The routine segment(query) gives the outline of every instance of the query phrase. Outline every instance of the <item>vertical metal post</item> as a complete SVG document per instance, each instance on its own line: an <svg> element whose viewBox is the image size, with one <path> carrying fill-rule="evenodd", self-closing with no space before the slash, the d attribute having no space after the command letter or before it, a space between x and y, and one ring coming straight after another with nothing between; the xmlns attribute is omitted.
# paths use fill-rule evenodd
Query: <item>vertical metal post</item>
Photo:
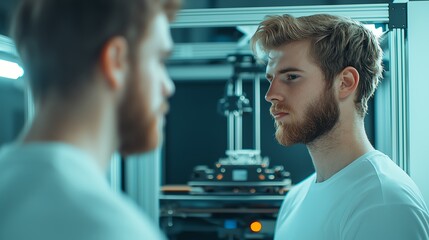
<svg viewBox="0 0 429 240"><path fill-rule="evenodd" d="M389 71L385 71L385 76L377 90L375 97L376 110L375 113L376 148L388 155L400 167L409 174L409 144L408 93L408 79L405 46L405 30L398 28L391 28L388 34L388 53Z"/></svg>
<svg viewBox="0 0 429 240"><path fill-rule="evenodd" d="M242 113L239 113L234 115L235 119L235 149L233 150L241 150L242 148ZM240 77L238 77L235 83L235 93L237 96L241 96L243 93L242 78Z"/></svg>
<svg viewBox="0 0 429 240"><path fill-rule="evenodd" d="M259 73L255 73L254 80L254 109L253 113L254 119L254 146L255 150L260 151L261 149L261 143L260 136L261 132L260 109L260 75Z"/></svg>
<svg viewBox="0 0 429 240"><path fill-rule="evenodd" d="M136 201L136 202L157 226L159 223L159 211L160 209L159 202L161 175L161 156L160 147L154 151L146 154L131 156L126 159L126 190L130 197Z"/></svg>
<svg viewBox="0 0 429 240"><path fill-rule="evenodd" d="M391 114L392 126L392 159L405 171L409 174L409 167L408 120L408 84L406 71L405 38L405 29L394 28L389 33L390 41L389 45L390 53L391 85L391 98L392 110Z"/></svg>
<svg viewBox="0 0 429 240"><path fill-rule="evenodd" d="M122 191L121 186L122 186L121 161L120 153L116 152L111 156L110 167L108 173L108 177L111 188L116 192L120 192Z"/></svg>
<svg viewBox="0 0 429 240"><path fill-rule="evenodd" d="M227 127L228 145L228 150L232 151L235 149L234 146L235 141L234 137L235 133L234 129L235 125L234 120L235 118L233 114L229 114L227 118Z"/></svg>
<svg viewBox="0 0 429 240"><path fill-rule="evenodd" d="M25 92L26 112L26 121L24 125L25 130L27 131L31 125L32 122L35 114L35 105L32 93L28 80L25 75L22 80L26 83L24 83Z"/></svg>

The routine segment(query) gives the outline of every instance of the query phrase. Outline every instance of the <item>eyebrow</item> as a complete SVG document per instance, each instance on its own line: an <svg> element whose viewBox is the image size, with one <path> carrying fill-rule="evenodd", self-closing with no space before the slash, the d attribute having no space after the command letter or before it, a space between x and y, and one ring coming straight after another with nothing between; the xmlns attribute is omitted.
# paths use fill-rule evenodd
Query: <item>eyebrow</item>
<svg viewBox="0 0 429 240"><path fill-rule="evenodd" d="M303 70L298 68L292 67L286 67L288 68L283 68L276 72L279 74L281 74L289 72L304 72Z"/></svg>
<svg viewBox="0 0 429 240"><path fill-rule="evenodd" d="M290 72L304 72L304 70L294 67L285 67L287 68L283 68L276 72L278 73L275 74L282 74ZM272 78L272 75L267 73L266 76L267 80L268 79Z"/></svg>

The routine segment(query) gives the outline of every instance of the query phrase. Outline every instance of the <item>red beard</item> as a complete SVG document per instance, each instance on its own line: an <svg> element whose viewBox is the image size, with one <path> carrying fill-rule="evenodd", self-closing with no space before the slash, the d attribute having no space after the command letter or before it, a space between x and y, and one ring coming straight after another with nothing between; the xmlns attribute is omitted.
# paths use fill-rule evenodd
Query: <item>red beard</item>
<svg viewBox="0 0 429 240"><path fill-rule="evenodd" d="M279 121L275 121L276 131L276 138L280 144L287 146L298 143L309 144L321 136L332 130L338 121L339 117L339 107L334 95L333 89L329 89L305 109L303 110L305 115L303 120L299 122L295 122L287 124ZM290 107L282 103L272 104L270 111L290 112Z"/></svg>

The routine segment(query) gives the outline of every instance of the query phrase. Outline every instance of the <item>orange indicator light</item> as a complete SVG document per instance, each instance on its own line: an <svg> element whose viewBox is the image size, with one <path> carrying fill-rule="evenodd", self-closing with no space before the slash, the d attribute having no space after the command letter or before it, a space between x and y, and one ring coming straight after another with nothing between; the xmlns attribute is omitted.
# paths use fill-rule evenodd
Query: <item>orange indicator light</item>
<svg viewBox="0 0 429 240"><path fill-rule="evenodd" d="M259 221L255 221L251 223L250 226L251 231L256 233L261 231L262 229L262 225Z"/></svg>

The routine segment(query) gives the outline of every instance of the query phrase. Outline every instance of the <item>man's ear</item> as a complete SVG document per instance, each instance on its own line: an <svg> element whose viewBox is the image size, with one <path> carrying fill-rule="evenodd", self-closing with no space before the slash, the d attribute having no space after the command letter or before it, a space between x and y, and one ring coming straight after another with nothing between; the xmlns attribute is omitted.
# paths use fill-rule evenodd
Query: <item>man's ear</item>
<svg viewBox="0 0 429 240"><path fill-rule="evenodd" d="M125 79L128 73L129 68L128 55L128 44L126 40L122 37L114 37L105 43L100 56L100 62L102 74L104 75L106 82L110 88L115 89L120 88L124 85Z"/></svg>
<svg viewBox="0 0 429 240"><path fill-rule="evenodd" d="M340 100L348 97L353 94L356 90L359 83L359 74L357 70L353 67L349 66L345 68L344 68L340 74L338 75L339 81L339 89L338 87L339 96Z"/></svg>

